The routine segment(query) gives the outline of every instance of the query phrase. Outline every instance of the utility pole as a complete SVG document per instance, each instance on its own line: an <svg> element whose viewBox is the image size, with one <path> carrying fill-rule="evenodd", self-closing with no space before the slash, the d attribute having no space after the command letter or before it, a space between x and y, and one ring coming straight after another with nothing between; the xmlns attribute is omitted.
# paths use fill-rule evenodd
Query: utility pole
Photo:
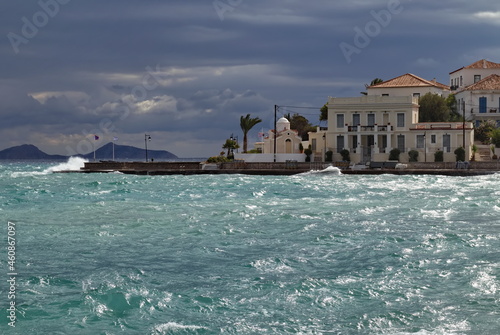
<svg viewBox="0 0 500 335"><path fill-rule="evenodd" d="M276 158L277 144L277 119L277 111L278 107L276 104L274 107L274 162L276 162Z"/></svg>

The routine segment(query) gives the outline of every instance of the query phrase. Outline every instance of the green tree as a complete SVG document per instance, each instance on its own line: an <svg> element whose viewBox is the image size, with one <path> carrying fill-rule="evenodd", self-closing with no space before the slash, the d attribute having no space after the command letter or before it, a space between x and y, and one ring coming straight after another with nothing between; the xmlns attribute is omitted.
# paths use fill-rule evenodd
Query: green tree
<svg viewBox="0 0 500 335"><path fill-rule="evenodd" d="M445 98L442 97L437 94L428 93L420 98L419 103L420 107L419 112L419 122L444 122L449 121L450 117L450 108L449 108Z"/></svg>
<svg viewBox="0 0 500 335"><path fill-rule="evenodd" d="M489 141L490 136L492 132L496 127L496 125L495 121L491 120L483 120L479 125L479 126L474 129L474 139L483 143L488 143Z"/></svg>
<svg viewBox="0 0 500 335"><path fill-rule="evenodd" d="M326 103L320 110L320 121L324 121L328 120L328 107Z"/></svg>
<svg viewBox="0 0 500 335"><path fill-rule="evenodd" d="M457 108L457 103L456 99L455 94L450 94L445 100L448 107L450 111L450 117L449 121L462 121L462 116L458 113Z"/></svg>
<svg viewBox="0 0 500 335"><path fill-rule="evenodd" d="M308 119L303 116L299 114L288 114L284 116L290 121L290 128L297 131L299 136L304 140L308 140L308 132L315 132L316 128L308 121Z"/></svg>
<svg viewBox="0 0 500 335"><path fill-rule="evenodd" d="M366 89L371 86L379 84L383 82L383 80L379 78L374 78L376 79L373 79L369 85L367 84L365 84L365 89ZM363 95L367 95L369 94L365 91L366 92L359 92Z"/></svg>
<svg viewBox="0 0 500 335"><path fill-rule="evenodd" d="M496 148L500 148L500 128L494 128L490 133L491 140L491 144L493 144ZM493 152L494 154L494 149Z"/></svg>
<svg viewBox="0 0 500 335"><path fill-rule="evenodd" d="M247 135L248 133L254 126L262 121L261 119L257 117L255 118L251 118L249 113L245 117L241 116L240 119L240 126L243 132L243 153L247 152L248 139Z"/></svg>
<svg viewBox="0 0 500 335"><path fill-rule="evenodd" d="M232 152L234 149L238 149L239 147L238 143L234 140L230 139L227 139L225 143L223 144L222 148L228 150L227 153L227 157L229 158L234 157L232 153Z"/></svg>

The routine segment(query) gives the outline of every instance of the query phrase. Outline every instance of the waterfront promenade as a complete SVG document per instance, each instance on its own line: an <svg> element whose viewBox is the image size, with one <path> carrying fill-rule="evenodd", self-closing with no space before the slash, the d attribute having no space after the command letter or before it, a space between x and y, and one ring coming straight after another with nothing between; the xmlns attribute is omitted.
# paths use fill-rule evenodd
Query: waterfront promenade
<svg viewBox="0 0 500 335"><path fill-rule="evenodd" d="M215 174L236 174L259 175L293 175L311 171L321 171L330 166L340 167L342 174L384 174L407 175L429 174L434 175L465 176L486 175L500 172L500 165L498 161L486 162L470 162L467 169L457 168L457 164L450 162L404 163L405 168L374 168L357 166L353 168L347 162L320 162L300 163L296 162L276 163L246 163L242 161L214 164L205 164L201 162L129 162L102 161L98 162L87 162L80 171L61 171L65 172L94 173L117 173L144 175L192 175Z"/></svg>

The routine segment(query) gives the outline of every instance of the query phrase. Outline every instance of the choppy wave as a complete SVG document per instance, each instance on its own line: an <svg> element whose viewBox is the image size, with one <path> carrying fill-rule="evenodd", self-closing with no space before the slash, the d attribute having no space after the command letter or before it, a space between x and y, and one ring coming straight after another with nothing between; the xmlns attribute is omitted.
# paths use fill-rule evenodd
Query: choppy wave
<svg viewBox="0 0 500 335"><path fill-rule="evenodd" d="M46 165L26 166L0 166L0 209L3 219L17 222L19 245L18 307L21 314L16 329L21 334L312 334L413 334L430 335L497 334L500 305L500 221L498 217L500 180L498 176L462 177L379 175L375 176L309 177L222 175L192 176L140 176L116 174L45 174L42 178L24 174L11 177L13 172L31 171L44 172L55 167ZM7 327L5 319L0 321L0 327Z"/></svg>
<svg viewBox="0 0 500 335"><path fill-rule="evenodd" d="M12 178L24 177L37 176L47 175L55 172L66 171L78 171L84 167L85 162L89 161L85 159L80 157L70 157L67 162L58 164L57 165L48 167L43 170L27 171L20 171L12 172L11 175Z"/></svg>
<svg viewBox="0 0 500 335"><path fill-rule="evenodd" d="M337 167L332 166L328 166L328 167L322 170L313 170L299 174L297 175L300 176L319 175L342 175L341 169L340 169Z"/></svg>

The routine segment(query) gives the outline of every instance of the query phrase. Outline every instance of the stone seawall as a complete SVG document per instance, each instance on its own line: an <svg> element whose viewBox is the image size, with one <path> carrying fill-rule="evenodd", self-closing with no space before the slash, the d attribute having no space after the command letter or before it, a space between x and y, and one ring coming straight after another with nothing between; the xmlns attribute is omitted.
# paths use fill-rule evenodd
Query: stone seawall
<svg viewBox="0 0 500 335"><path fill-rule="evenodd" d="M373 169L367 168L351 170L346 162L335 162L331 163L317 162L304 163L292 161L284 163L249 163L242 161L214 164L204 167L203 162L125 162L101 161L99 162L87 162L80 172L86 173L113 172L120 172L128 174L157 175L169 175L182 174L186 175L201 174L238 174L261 175L291 175L314 170L322 170L331 165L341 167L343 174L396 174L400 175L411 174L425 174L461 176L468 176L490 174L500 172L500 163L496 161L488 162L469 162L469 169L457 169L457 164L450 162L427 162L405 163L406 168L402 169L385 168Z"/></svg>

